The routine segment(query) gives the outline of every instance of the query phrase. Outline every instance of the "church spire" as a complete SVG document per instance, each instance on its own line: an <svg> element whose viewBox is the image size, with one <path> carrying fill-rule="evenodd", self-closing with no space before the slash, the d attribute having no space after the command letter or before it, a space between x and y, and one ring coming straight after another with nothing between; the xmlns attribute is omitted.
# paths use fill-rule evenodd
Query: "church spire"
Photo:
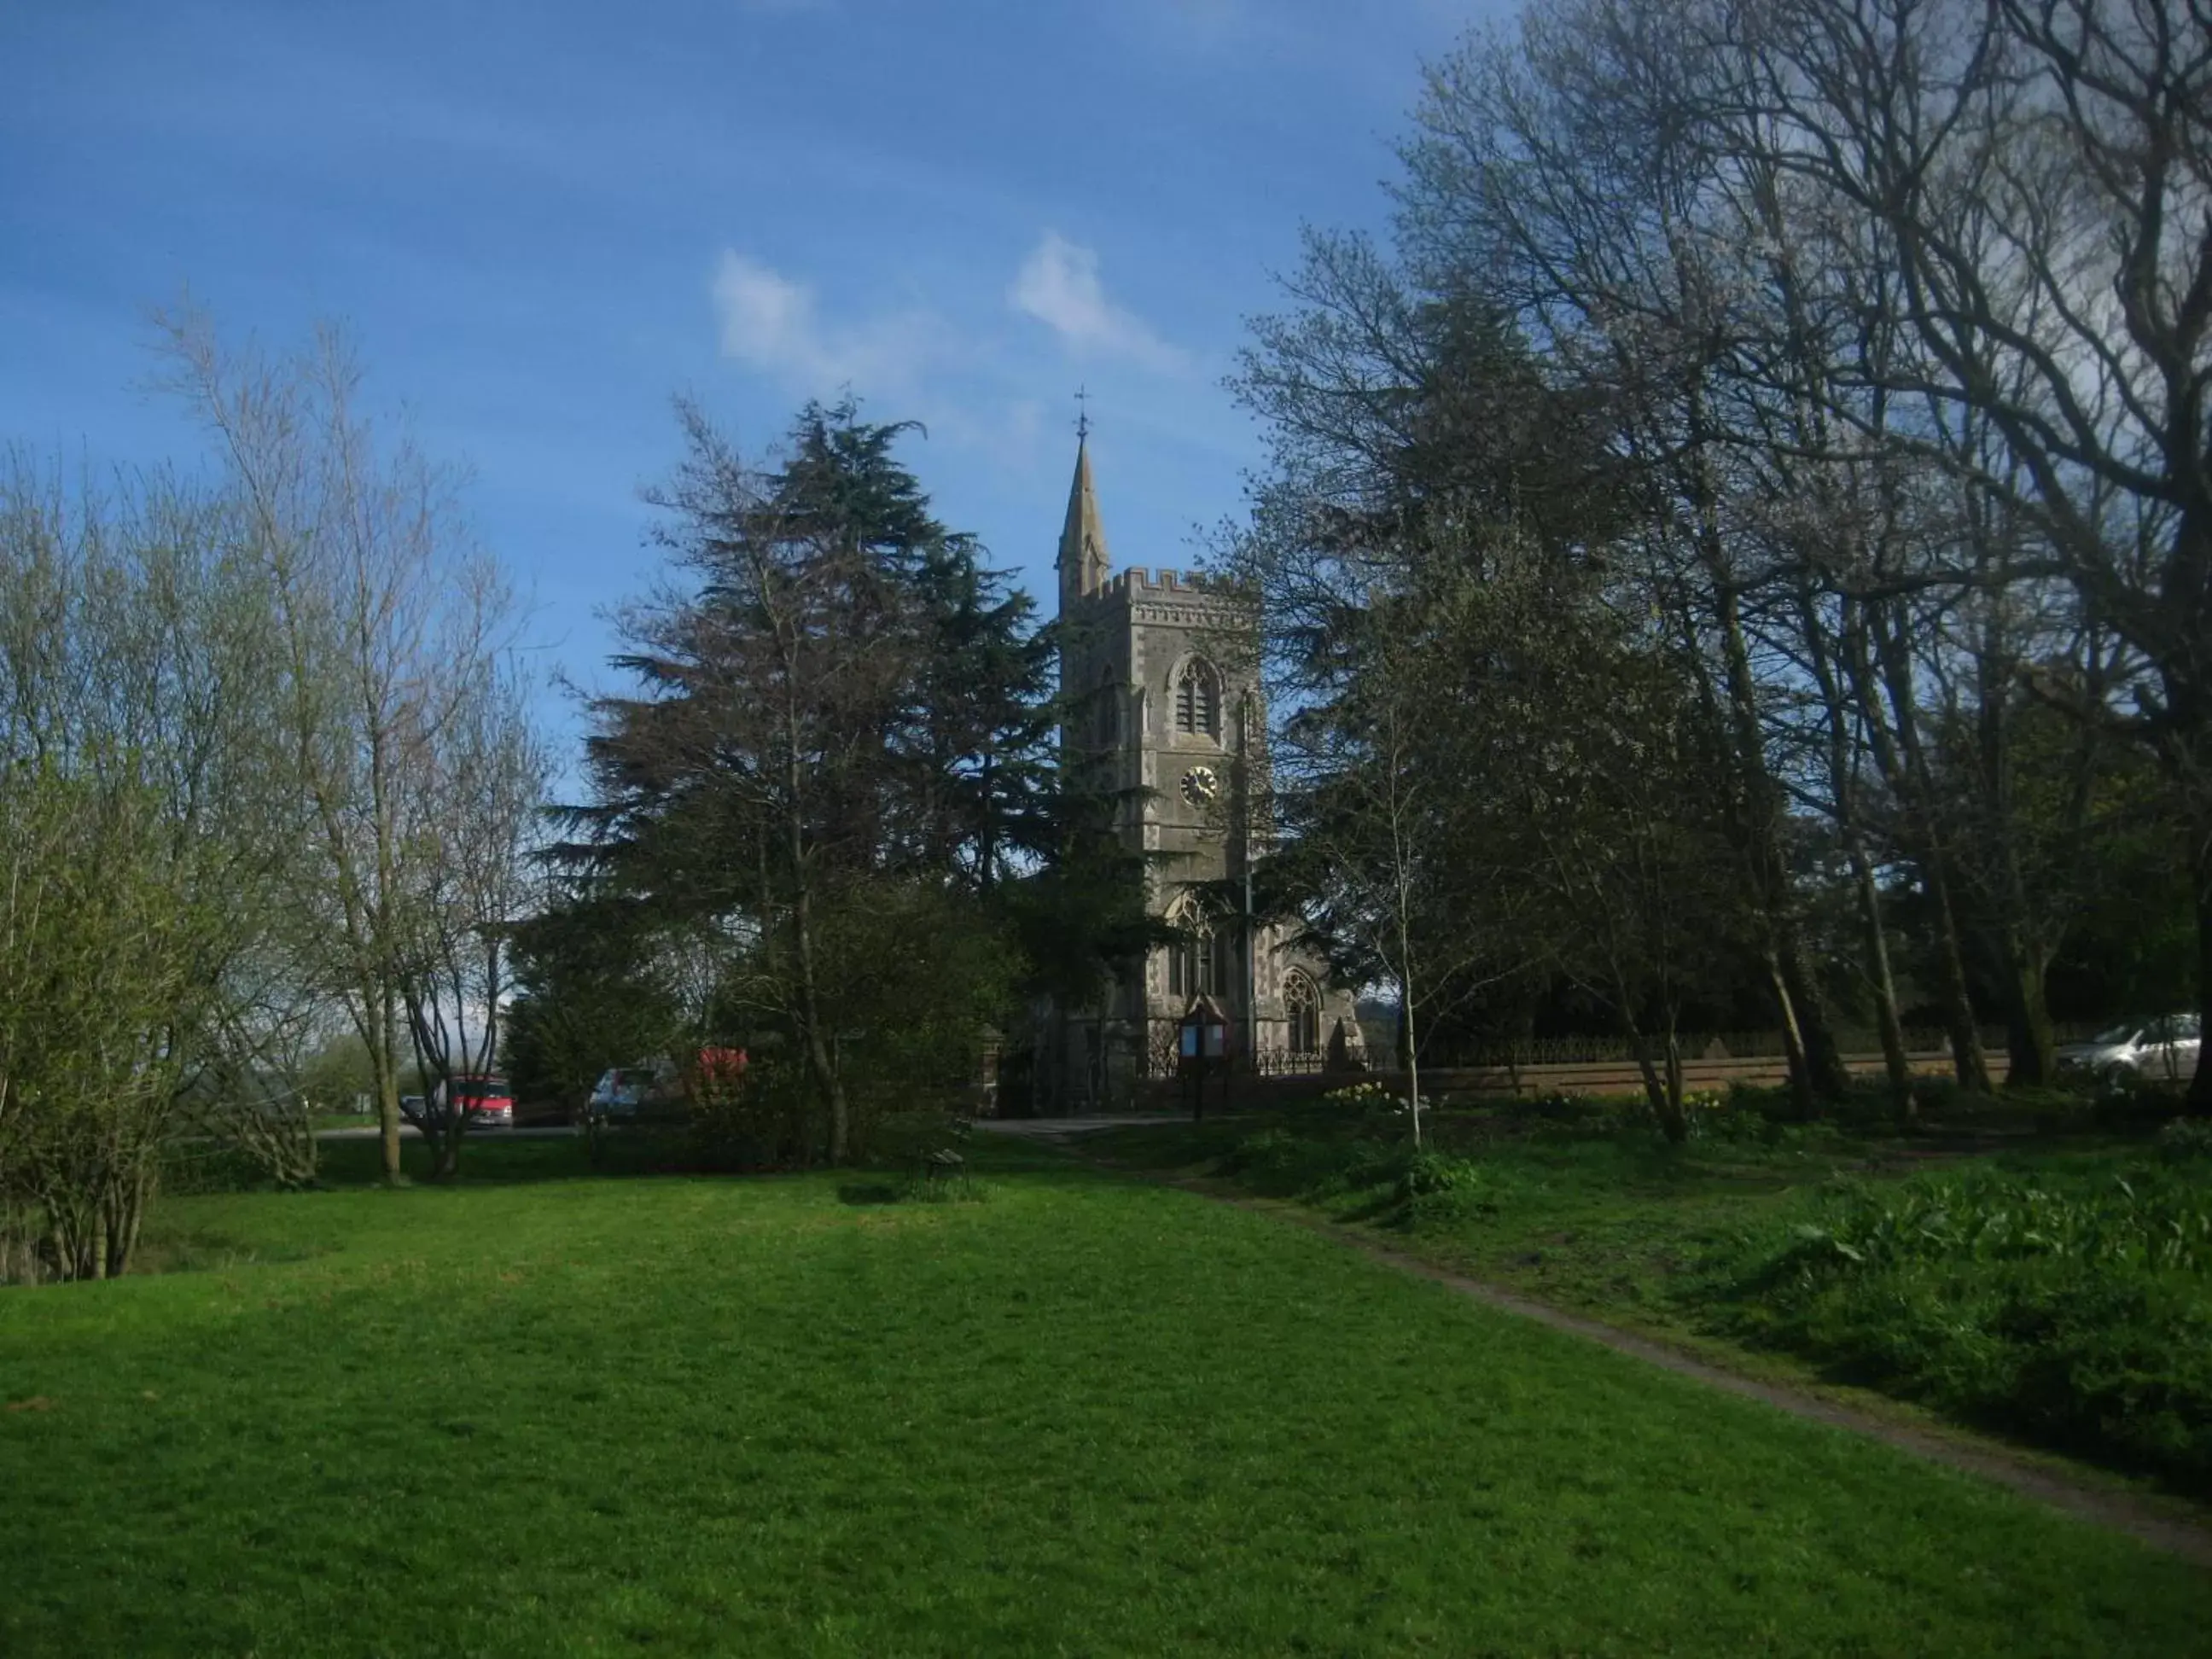
<svg viewBox="0 0 2212 1659"><path fill-rule="evenodd" d="M1055 565L1060 574L1063 611L1072 599L1093 593L1103 586L1110 563L1087 452L1087 422L1079 436L1079 448L1066 514Z"/></svg>

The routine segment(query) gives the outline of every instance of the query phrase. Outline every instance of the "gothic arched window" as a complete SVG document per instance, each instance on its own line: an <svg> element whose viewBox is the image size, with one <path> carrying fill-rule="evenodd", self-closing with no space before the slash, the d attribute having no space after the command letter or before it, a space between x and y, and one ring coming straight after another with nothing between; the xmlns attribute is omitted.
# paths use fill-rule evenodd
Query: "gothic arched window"
<svg viewBox="0 0 2212 1659"><path fill-rule="evenodd" d="M1119 742L1119 683L1113 669L1109 667L1103 670L1096 696L1095 712L1097 740L1101 747L1111 748Z"/></svg>
<svg viewBox="0 0 2212 1659"><path fill-rule="evenodd" d="M1215 670L1201 659L1192 659L1182 667L1172 690L1175 723L1177 732L1218 738L1221 700L1219 678Z"/></svg>
<svg viewBox="0 0 2212 1659"><path fill-rule="evenodd" d="M1321 1048L1321 997L1313 980L1301 970L1292 969L1285 977L1283 994L1287 1017L1287 1047L1291 1053L1302 1055L1317 1054Z"/></svg>
<svg viewBox="0 0 2212 1659"><path fill-rule="evenodd" d="M1235 940L1231 930L1216 927L1213 917L1188 893L1170 908L1167 919L1181 935L1168 948L1168 988L1170 997L1186 999L1202 994L1219 996L1233 993L1238 985L1235 974Z"/></svg>

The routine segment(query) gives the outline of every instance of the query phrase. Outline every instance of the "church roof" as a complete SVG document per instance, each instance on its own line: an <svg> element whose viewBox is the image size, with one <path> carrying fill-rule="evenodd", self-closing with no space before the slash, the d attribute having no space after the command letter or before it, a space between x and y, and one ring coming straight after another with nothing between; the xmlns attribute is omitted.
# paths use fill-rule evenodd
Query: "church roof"
<svg viewBox="0 0 2212 1659"><path fill-rule="evenodd" d="M1094 586L1111 564L1097 504L1087 449L1087 440L1080 440L1066 519L1055 568L1084 571L1093 566L1085 589Z"/></svg>

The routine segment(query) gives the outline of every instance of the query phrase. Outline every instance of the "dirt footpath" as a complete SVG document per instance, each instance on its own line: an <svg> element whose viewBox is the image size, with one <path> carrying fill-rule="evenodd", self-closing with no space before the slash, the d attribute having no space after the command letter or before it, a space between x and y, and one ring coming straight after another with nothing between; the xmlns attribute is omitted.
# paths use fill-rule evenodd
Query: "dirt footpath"
<svg viewBox="0 0 2212 1659"><path fill-rule="evenodd" d="M1080 1142L1091 1131L1159 1121L1157 1116L979 1121L976 1127L1060 1146L1103 1170L1152 1181L1305 1228L1401 1271L1431 1280L1486 1306L1539 1322L1723 1391L1756 1401L1801 1418L1875 1439L1918 1457L1994 1481L2033 1500L2122 1532L2201 1566L2212 1567L2212 1524L2180 1506L2069 1478L2063 1471L2003 1443L1960 1431L1935 1431L1899 1423L1799 1389L1746 1376L1644 1336L1534 1301L1500 1286L1445 1269L1396 1250L1358 1231L1201 1181L1164 1176L1085 1155Z"/></svg>

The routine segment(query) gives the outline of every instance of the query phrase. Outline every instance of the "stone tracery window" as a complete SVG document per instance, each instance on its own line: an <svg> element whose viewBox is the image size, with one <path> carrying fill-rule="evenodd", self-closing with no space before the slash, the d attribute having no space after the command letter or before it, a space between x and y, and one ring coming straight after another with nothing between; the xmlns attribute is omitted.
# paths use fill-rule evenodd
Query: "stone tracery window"
<svg viewBox="0 0 2212 1659"><path fill-rule="evenodd" d="M1201 659L1193 658L1180 669L1173 690L1174 722L1178 732L1208 736L1219 738L1221 693L1219 676L1212 665Z"/></svg>
<svg viewBox="0 0 2212 1659"><path fill-rule="evenodd" d="M1172 998L1187 999L1202 994L1221 996L1236 991L1234 933L1229 929L1216 927L1212 915L1194 897L1187 893L1170 907L1166 919L1182 935L1167 949L1168 990Z"/></svg>
<svg viewBox="0 0 2212 1659"><path fill-rule="evenodd" d="M1321 1000L1318 989L1312 979L1302 970L1292 969L1285 975L1283 995L1287 1016L1287 1048L1292 1054L1309 1055L1321 1052Z"/></svg>

